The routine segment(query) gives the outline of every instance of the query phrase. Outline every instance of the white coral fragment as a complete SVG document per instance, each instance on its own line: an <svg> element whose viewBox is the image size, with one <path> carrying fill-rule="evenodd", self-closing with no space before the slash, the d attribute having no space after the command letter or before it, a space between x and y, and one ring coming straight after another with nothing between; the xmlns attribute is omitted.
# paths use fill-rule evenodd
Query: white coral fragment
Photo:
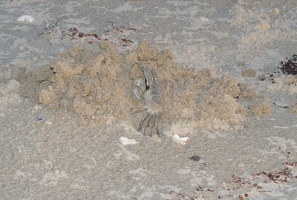
<svg viewBox="0 0 297 200"><path fill-rule="evenodd" d="M129 145L133 145L139 143L134 139L130 139L126 137L120 137L119 139L120 141L124 146Z"/></svg>
<svg viewBox="0 0 297 200"><path fill-rule="evenodd" d="M186 137L180 137L176 134L175 133L172 137L172 139L173 141L182 145L185 145L185 142L190 138Z"/></svg>
<svg viewBox="0 0 297 200"><path fill-rule="evenodd" d="M27 15L23 15L24 16L20 16L18 19L17 17L17 21L24 22L29 22L31 23L36 20L31 16Z"/></svg>

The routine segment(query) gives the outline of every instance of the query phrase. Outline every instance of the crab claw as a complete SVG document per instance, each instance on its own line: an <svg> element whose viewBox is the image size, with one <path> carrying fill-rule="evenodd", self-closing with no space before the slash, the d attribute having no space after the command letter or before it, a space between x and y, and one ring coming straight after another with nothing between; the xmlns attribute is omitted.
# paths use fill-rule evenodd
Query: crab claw
<svg viewBox="0 0 297 200"><path fill-rule="evenodd" d="M136 98L140 100L143 99L143 95L146 89L146 86L144 81L142 80L144 79L137 78L139 79L135 79L133 84L133 88L132 91L136 97Z"/></svg>

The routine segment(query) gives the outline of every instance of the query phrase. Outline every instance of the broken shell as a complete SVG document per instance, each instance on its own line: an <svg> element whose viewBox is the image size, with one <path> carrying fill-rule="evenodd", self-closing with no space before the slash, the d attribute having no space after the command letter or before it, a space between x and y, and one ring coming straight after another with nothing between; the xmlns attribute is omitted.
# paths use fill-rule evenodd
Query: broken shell
<svg viewBox="0 0 297 200"><path fill-rule="evenodd" d="M185 145L185 142L190 138L186 137L180 137L176 134L175 133L172 137L172 139L173 141L182 145Z"/></svg>
<svg viewBox="0 0 297 200"><path fill-rule="evenodd" d="M126 137L120 137L119 139L120 141L124 146L129 145L133 145L139 143L134 139L130 139Z"/></svg>
<svg viewBox="0 0 297 200"><path fill-rule="evenodd" d="M31 16L27 15L24 15L22 16L18 18L17 17L17 21L24 22L29 22L31 23L36 20Z"/></svg>

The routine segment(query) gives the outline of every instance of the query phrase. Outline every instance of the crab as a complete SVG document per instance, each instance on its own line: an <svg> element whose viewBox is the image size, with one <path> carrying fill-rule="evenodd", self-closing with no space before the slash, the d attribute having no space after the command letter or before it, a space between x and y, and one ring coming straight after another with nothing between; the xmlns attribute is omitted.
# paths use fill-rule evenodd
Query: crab
<svg viewBox="0 0 297 200"><path fill-rule="evenodd" d="M138 131L142 132L145 135L154 136L152 135L156 134L160 137L159 123L163 109L163 104L162 91L161 86L157 78L154 70L152 70L145 66L139 63L136 63L143 72L144 74L144 78L139 78L135 79L133 83L133 87L132 91L137 99L144 101L144 108L141 110L146 110L146 114L139 124Z"/></svg>

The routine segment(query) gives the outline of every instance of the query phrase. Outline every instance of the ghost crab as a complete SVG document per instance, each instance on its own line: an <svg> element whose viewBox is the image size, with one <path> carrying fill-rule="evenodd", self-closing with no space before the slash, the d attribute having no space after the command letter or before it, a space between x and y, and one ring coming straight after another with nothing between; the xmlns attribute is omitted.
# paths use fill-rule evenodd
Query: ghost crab
<svg viewBox="0 0 297 200"><path fill-rule="evenodd" d="M132 91L137 99L144 101L144 109L139 111L146 110L147 113L144 118L139 123L138 131L142 132L145 135L154 136L152 135L156 134L160 137L159 123L163 109L163 105L162 90L161 86L157 78L154 70L152 70L145 66L139 63L135 64L142 70L144 74L144 78L139 78L135 79L133 83L133 87Z"/></svg>

